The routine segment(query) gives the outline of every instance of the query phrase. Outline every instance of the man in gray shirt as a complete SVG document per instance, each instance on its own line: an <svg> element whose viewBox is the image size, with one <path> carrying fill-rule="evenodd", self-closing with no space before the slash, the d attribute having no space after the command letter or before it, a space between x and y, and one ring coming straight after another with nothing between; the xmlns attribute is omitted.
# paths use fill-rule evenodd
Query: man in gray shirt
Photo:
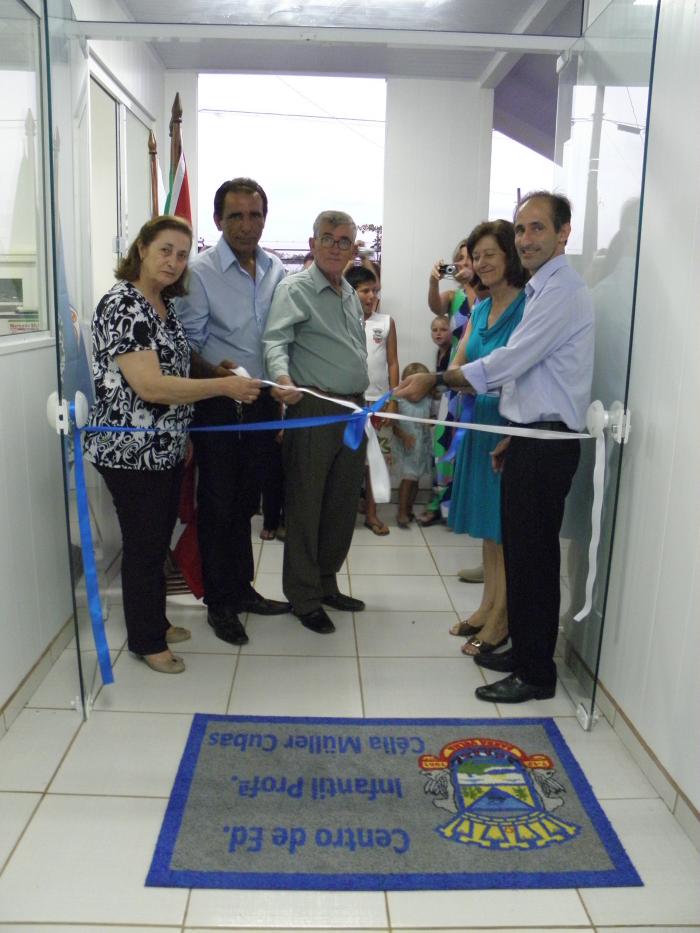
<svg viewBox="0 0 700 933"><path fill-rule="evenodd" d="M363 405L363 394L368 385L367 358L361 305L354 290L341 275L352 253L357 227L350 216L340 211L324 211L316 219L309 243L315 259L310 267L282 281L275 292L263 338L266 368L270 379L287 388L276 393L288 406L288 419L342 414L344 409L333 402L321 400L294 390L299 385L329 396ZM350 548L363 473L365 442L355 451L343 445L344 424L286 430L284 440L286 541L284 552L283 589L302 625L317 633L331 633L335 627L321 604L342 611L362 611L364 602L338 592L336 576Z"/></svg>

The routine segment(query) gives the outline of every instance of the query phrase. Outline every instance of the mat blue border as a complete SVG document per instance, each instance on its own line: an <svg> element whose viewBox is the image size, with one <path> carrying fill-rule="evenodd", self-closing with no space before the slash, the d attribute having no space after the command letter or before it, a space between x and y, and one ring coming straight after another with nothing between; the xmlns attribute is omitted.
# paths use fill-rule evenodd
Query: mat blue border
<svg viewBox="0 0 700 933"><path fill-rule="evenodd" d="M240 716L220 714L195 714L167 808L145 886L223 889L247 889L400 891L416 890L569 888L643 886L641 879L595 796L587 779L552 718L455 718L439 719L359 718L256 716ZM209 722L360 725L402 725L474 727L538 725L543 728L557 753L614 867L606 871L498 873L465 873L461 872L382 874L367 873L331 874L249 872L206 872L173 870L169 868L206 728Z"/></svg>

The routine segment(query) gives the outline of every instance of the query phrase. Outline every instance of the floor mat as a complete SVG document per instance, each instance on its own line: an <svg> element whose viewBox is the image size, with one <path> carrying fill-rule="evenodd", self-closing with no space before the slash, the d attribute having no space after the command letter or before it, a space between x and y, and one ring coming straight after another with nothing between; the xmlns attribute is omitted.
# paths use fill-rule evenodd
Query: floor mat
<svg viewBox="0 0 700 933"><path fill-rule="evenodd" d="M641 881L553 719L347 719L195 715L147 878L147 885L213 888L379 890L597 887L642 885Z"/></svg>

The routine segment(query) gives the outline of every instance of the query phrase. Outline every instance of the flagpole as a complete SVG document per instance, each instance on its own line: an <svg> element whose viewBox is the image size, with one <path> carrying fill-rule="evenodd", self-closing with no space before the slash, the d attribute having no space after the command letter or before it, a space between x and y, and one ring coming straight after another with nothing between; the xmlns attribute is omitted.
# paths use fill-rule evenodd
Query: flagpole
<svg viewBox="0 0 700 933"><path fill-rule="evenodd" d="M176 93L171 113L171 119L169 128L171 139L169 190L163 213L176 215L186 219L188 223L192 224L192 216L186 163L183 149L181 128L182 118L182 110L179 93Z"/></svg>
<svg viewBox="0 0 700 933"><path fill-rule="evenodd" d="M151 218L158 216L160 212L160 207L158 198L157 163L157 145L155 135L151 129L149 132L148 144L150 173L151 195Z"/></svg>
<svg viewBox="0 0 700 933"><path fill-rule="evenodd" d="M175 96L171 110L171 119L169 125L169 132L171 140L170 151L170 165L169 182L171 188L173 182L182 151L181 127L183 111L178 91Z"/></svg>

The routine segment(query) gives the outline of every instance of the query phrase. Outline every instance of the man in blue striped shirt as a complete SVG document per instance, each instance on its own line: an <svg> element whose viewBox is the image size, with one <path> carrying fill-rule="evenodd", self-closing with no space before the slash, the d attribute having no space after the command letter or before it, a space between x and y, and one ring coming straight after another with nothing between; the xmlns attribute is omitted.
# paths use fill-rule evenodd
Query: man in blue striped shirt
<svg viewBox="0 0 700 933"><path fill-rule="evenodd" d="M414 375L399 386L395 394L412 399L420 398L443 380L446 385L482 393L501 388L500 413L514 426L575 433L584 426L592 379L594 344L592 301L586 285L563 256L571 227L570 201L561 195L540 191L526 195L517 207L514 223L516 244L523 265L531 274L523 318L506 345L481 359L440 375ZM500 441L493 453L494 469L502 473L501 512L511 649L503 653L478 656L474 661L482 667L508 674L507 678L476 689L477 698L501 704L553 697L556 687L556 668L553 659L558 631L560 598L560 555L559 536L565 500L579 461L579 440L547 440L512 436Z"/></svg>
<svg viewBox="0 0 700 933"><path fill-rule="evenodd" d="M193 350L213 367L242 366L252 378L263 378L262 337L275 288L285 275L281 259L259 247L267 213L267 197L261 186L251 178L237 178L223 183L214 196L214 220L222 235L215 247L199 254L189 265L188 295L177 301L177 312ZM249 639L237 613L248 612L265 615L283 614L291 609L288 603L267 599L252 589L254 566L251 537L251 518L259 506L263 471L274 453L275 431L234 432L198 432L192 435L198 468L197 523L208 621L220 639L236 645L245 644ZM243 407L221 396L196 404L194 425L204 427L273 420L279 417L279 405L265 389L253 404Z"/></svg>

